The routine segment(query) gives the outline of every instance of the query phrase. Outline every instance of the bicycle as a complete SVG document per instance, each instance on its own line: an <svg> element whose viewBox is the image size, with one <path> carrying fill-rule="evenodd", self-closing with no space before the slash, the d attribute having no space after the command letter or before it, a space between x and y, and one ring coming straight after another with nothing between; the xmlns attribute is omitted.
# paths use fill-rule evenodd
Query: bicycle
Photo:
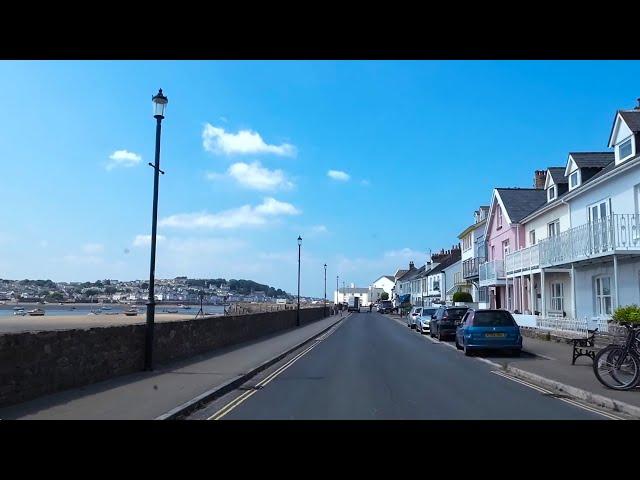
<svg viewBox="0 0 640 480"><path fill-rule="evenodd" d="M638 326L622 323L621 325L625 327L627 331L627 336L623 345L612 344L599 351L595 356L593 364L594 372L597 379L604 385L614 390L630 390L636 387L640 382L640 329Z"/></svg>

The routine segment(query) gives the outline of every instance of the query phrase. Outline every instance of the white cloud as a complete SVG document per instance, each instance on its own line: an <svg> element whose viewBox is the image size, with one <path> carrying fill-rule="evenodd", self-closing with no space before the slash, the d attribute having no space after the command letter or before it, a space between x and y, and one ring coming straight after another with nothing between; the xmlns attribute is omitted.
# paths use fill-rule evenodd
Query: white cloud
<svg viewBox="0 0 640 480"><path fill-rule="evenodd" d="M119 166L126 167L132 167L140 163L142 157L136 153L130 152L126 150L118 150L111 154L109 158L110 162L107 164L106 169L109 170Z"/></svg>
<svg viewBox="0 0 640 480"><path fill-rule="evenodd" d="M104 245L99 243L87 243L82 246L82 251L87 254L93 254L102 253L104 250Z"/></svg>
<svg viewBox="0 0 640 480"><path fill-rule="evenodd" d="M360 181L361 185L365 186L369 186L370 185L370 181L366 179L364 179Z"/></svg>
<svg viewBox="0 0 640 480"><path fill-rule="evenodd" d="M393 250L385 252L384 255L387 258L398 258L417 261L415 262L419 264L422 260L426 260L427 255L426 251L424 252L416 251L409 248L405 248L398 250Z"/></svg>
<svg viewBox="0 0 640 480"><path fill-rule="evenodd" d="M242 227L248 227L264 225L268 222L268 218L283 215L296 215L302 213L291 204L285 202L281 202L273 198L266 197L261 205L255 206L247 205L213 214L203 212L179 214L173 215L160 220L160 226L187 229L201 228L216 229L230 229Z"/></svg>
<svg viewBox="0 0 640 480"><path fill-rule="evenodd" d="M139 247L144 246L150 246L151 244L151 235L136 235L136 236L133 242L133 246ZM156 243L159 243L167 239L162 235L156 235Z"/></svg>
<svg viewBox="0 0 640 480"><path fill-rule="evenodd" d="M241 130L236 133L228 133L222 128L216 127L207 123L202 131L203 146L205 150L213 153L236 154L271 153L284 156L291 156L295 155L295 146L285 143L278 145L271 145L266 143L262 138L259 133L248 130Z"/></svg>
<svg viewBox="0 0 640 480"><path fill-rule="evenodd" d="M330 170L327 172L327 176L335 180L342 181L347 181L350 179L350 175L345 172L337 170Z"/></svg>
<svg viewBox="0 0 640 480"><path fill-rule="evenodd" d="M247 188L260 191L274 191L280 189L284 190L291 189L294 185L286 176L282 170L270 170L262 166L259 161L249 164L242 162L235 163L228 168L226 175L215 173L207 173L207 179L212 180L218 180L230 178L239 184Z"/></svg>
<svg viewBox="0 0 640 480"><path fill-rule="evenodd" d="M328 233L328 230L326 226L324 225L315 225L310 228L310 233L313 234L319 234Z"/></svg>

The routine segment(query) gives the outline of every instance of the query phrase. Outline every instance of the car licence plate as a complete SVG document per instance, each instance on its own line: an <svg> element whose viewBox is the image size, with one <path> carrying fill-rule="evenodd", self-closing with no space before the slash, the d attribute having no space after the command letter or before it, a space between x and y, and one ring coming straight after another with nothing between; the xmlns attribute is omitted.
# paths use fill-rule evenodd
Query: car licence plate
<svg viewBox="0 0 640 480"><path fill-rule="evenodd" d="M506 335L503 333L486 333L485 336L488 337L503 337Z"/></svg>

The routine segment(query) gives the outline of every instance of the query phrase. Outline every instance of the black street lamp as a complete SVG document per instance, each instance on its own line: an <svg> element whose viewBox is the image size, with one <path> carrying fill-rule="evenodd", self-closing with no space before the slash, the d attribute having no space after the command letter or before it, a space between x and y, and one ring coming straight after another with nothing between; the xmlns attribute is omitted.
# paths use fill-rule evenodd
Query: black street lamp
<svg viewBox="0 0 640 480"><path fill-rule="evenodd" d="M300 235L297 240L299 249L298 262L298 287L297 306L296 325L300 327L300 257L302 239Z"/></svg>
<svg viewBox="0 0 640 480"><path fill-rule="evenodd" d="M152 99L154 106L154 117L157 121L156 128L155 159L155 164L148 163L154 168L154 182L153 205L152 223L151 246L150 272L149 281L149 294L147 306L144 370L148 371L152 370L153 343L154 333L155 301L154 291L155 273L156 242L157 222L158 196L159 173L165 174L160 168L160 154L161 122L164 118L164 112L169 99L163 95L161 88L159 91Z"/></svg>
<svg viewBox="0 0 640 480"><path fill-rule="evenodd" d="M327 266L325 262L324 267L324 307L323 312L325 317L327 316L326 305L326 276Z"/></svg>

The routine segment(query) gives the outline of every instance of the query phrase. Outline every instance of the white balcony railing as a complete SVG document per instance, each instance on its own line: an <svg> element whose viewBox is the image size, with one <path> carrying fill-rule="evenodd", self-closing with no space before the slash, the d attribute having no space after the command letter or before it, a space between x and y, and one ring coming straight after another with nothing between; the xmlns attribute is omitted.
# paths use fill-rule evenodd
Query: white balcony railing
<svg viewBox="0 0 640 480"><path fill-rule="evenodd" d="M505 276L504 265L504 261L501 259L483 263L479 267L479 282L480 286L495 285L500 280L504 280Z"/></svg>
<svg viewBox="0 0 640 480"><path fill-rule="evenodd" d="M462 272L458 272L454 272L454 286L459 286L466 285L467 281L464 277Z"/></svg>
<svg viewBox="0 0 640 480"><path fill-rule="evenodd" d="M540 244L536 244L531 246L506 255L504 265L505 263L505 273L508 274L527 271L539 268L540 262Z"/></svg>
<svg viewBox="0 0 640 480"><path fill-rule="evenodd" d="M564 264L622 250L640 250L640 214L613 214L601 219L584 224L567 230L556 236L545 239L540 242L540 264L545 267Z"/></svg>
<svg viewBox="0 0 640 480"><path fill-rule="evenodd" d="M614 214L604 218L569 229L556 236L545 238L537 244L506 255L505 260L505 271L507 275L534 270L541 267L548 267L561 265L617 251L634 250L640 251L640 214Z"/></svg>

